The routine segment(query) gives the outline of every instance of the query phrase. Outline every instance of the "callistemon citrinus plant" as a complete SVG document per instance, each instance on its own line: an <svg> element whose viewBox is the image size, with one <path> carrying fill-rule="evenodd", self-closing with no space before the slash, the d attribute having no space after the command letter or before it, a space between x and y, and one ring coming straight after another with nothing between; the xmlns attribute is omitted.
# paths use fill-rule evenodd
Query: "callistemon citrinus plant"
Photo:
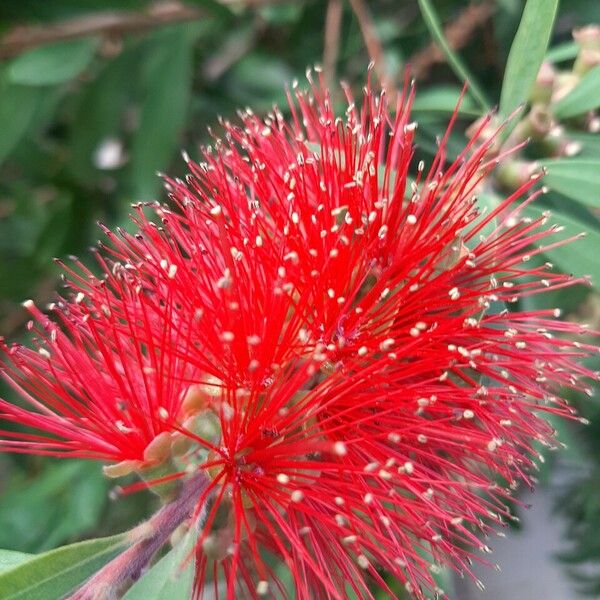
<svg viewBox="0 0 600 600"><path fill-rule="evenodd" d="M291 93L289 121L276 109L263 120L246 110L239 125L223 122L223 133L183 181L166 179L172 205L136 206L136 234L106 232L109 241L98 252L101 277L77 263L65 269L71 291L51 307L52 320L27 302L35 321L36 347L3 346L4 377L25 400L24 404L1 403L2 418L32 427L33 432L3 430L2 450L109 460L107 475L116 476L137 471L160 487L171 513L154 528L157 543L108 565L74 596L89 599L99 589L117 589L140 572L176 526L185 521L194 532L195 598L209 587L225 597L370 598L373 585L388 591L389 573L418 599L431 592L443 595L432 577L441 564L466 572L491 528L510 517L504 501L533 465L537 444L555 445L546 415L572 416L560 390L586 388L581 379L594 376L579 361L593 349L577 341L581 326L561 321L557 310L518 311L521 298L582 282L531 260L559 229L524 212L537 195L537 176L486 214L476 199L497 161L487 119L454 163L446 164L445 134L432 165L413 164L415 125L409 118L413 92L409 85L393 110L368 86L357 104L346 89L348 109L337 117L327 88L313 83L310 93ZM294 589L283 588L273 558L288 566Z"/></svg>

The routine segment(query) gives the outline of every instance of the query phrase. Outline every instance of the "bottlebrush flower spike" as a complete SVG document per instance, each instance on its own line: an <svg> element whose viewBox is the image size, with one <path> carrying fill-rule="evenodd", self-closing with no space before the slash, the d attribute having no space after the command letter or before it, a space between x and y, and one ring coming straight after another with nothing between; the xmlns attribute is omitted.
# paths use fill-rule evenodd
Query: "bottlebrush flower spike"
<svg viewBox="0 0 600 600"><path fill-rule="evenodd" d="M56 315L56 321L49 320L30 300L24 303L34 318L27 327L36 334L35 349L2 343L0 347L0 362L4 379L25 399L27 406L19 406L0 400L0 418L29 426L41 433L31 434L3 430L0 449L14 452L100 459L118 463L107 468L107 474L121 475L138 468L157 465L169 455L173 421L182 402L181 381L195 380L194 369L173 355L172 349L181 343L173 322L164 320L164 310L158 322L156 299L125 266L115 263L110 265L99 257L105 275L100 279L79 264L72 268L64 267L71 279L69 297L51 305L51 313ZM169 298L164 296L160 301L168 306Z"/></svg>
<svg viewBox="0 0 600 600"><path fill-rule="evenodd" d="M102 296L86 277L75 277L74 287L90 297L92 317L64 318L75 350L91 341L68 323L99 328L94 340L114 350L89 370L99 371L115 353L138 377L129 376L130 426L140 438L139 450L162 430L192 445L177 459L183 472L205 472L210 482L198 498L195 597L209 586L226 598L288 597L271 557L287 564L297 599L370 597L373 583L395 597L379 569L389 571L418 599L437 589L434 574L441 564L466 572L489 530L510 516L503 502L533 465L534 443L555 444L544 414L573 415L559 395L562 387L584 390L583 377L595 377L579 361L594 349L576 340L581 326L558 321L554 310L519 311L521 298L584 281L551 270L534 247L558 232L543 218L529 218L525 210L540 192L530 193L538 177L482 215L476 197L499 158L489 158L494 141L483 135L486 120L455 162L446 166L446 135L430 168L417 164L415 181L410 179L416 125L409 120L413 93L408 85L392 116L384 98L367 87L359 109L348 91L346 117L336 117L328 90L314 83L311 92L290 94L290 122L276 108L264 121L245 110L240 127L224 121L224 134L191 169L186 181L166 179L175 209L160 205L136 206L137 234L112 235L105 251L119 276L109 281L113 296ZM101 429L57 410L58 401L46 392L47 378L37 355L20 349L21 364L9 371L15 384L27 392L38 414L2 405L11 418L65 438L74 437L81 455L92 430L96 444L115 438L110 426ZM95 415L111 404L108 395L93 394L87 382L73 379L57 395L77 393L85 410ZM124 378L120 370L110 368L102 379L110 389ZM16 451L29 436L12 434L3 448ZM152 358L163 366L144 379L144 368ZM164 406L170 418L152 424L156 408ZM97 307L104 303L119 317L104 319ZM73 429L60 430L64 416L73 419ZM90 443L89 455L111 456ZM162 223L156 226L147 214L152 207ZM44 413L46 404L61 416Z"/></svg>

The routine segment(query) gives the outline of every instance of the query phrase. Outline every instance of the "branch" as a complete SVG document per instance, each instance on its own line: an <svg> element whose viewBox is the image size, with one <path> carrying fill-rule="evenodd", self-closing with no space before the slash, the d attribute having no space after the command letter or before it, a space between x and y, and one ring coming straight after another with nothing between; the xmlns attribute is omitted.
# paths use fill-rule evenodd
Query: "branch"
<svg viewBox="0 0 600 600"><path fill-rule="evenodd" d="M119 37L125 34L141 31L158 26L199 19L207 14L194 7L190 7L174 2L161 2L153 5L145 12L106 11L95 13L48 25L40 26L18 26L14 28L0 40L0 59L12 57L28 49L55 42L69 40L92 35L101 35L107 37Z"/></svg>
<svg viewBox="0 0 600 600"><path fill-rule="evenodd" d="M388 75L385 64L385 59L383 49L367 4L364 0L349 0L352 9L358 21L359 25L367 51L372 62L376 73L380 81L382 88L390 92L394 89L394 79Z"/></svg>
<svg viewBox="0 0 600 600"><path fill-rule="evenodd" d="M493 3L486 2L470 5L461 11L457 18L444 27L444 35L451 49L457 50L465 46L470 40L476 29L483 25L492 15L495 9ZM432 66L445 61L445 56L435 42L431 42L428 46L416 53L408 60L411 70L411 75L416 79L422 79L426 78Z"/></svg>
<svg viewBox="0 0 600 600"><path fill-rule="evenodd" d="M253 8L259 8L263 6L287 2L291 0L217 0L222 4L228 6L236 7Z"/></svg>
<svg viewBox="0 0 600 600"><path fill-rule="evenodd" d="M264 33L265 27L265 22L261 19L257 17L254 21L253 27L248 30L241 30L234 36L228 38L220 49L212 54L207 59L202 67L202 75L209 81L215 81L220 77L239 60L249 53L256 44L260 36Z"/></svg>
<svg viewBox="0 0 600 600"><path fill-rule="evenodd" d="M330 89L333 88L339 51L340 34L343 12L343 5L342 0L329 0L325 19L324 38L323 67L325 78Z"/></svg>
<svg viewBox="0 0 600 600"><path fill-rule="evenodd" d="M43 26L16 26L0 39L0 60L13 57L26 50L51 43L95 35L113 38L165 25L197 20L209 16L209 12L195 6L188 6L176 0L162 0L151 5L147 10L138 12L124 11L104 11L90 14ZM262 5L271 4L278 0L219 0L223 5L256 8Z"/></svg>
<svg viewBox="0 0 600 600"><path fill-rule="evenodd" d="M93 576L80 588L70 596L68 600L98 600L98 598L112 598L135 582L149 565L153 557L167 542L178 526L192 516L199 498L209 482L203 471L191 478L182 486L181 491L177 499L163 507L146 523L133 530L133 534L143 532L142 539L111 561Z"/></svg>

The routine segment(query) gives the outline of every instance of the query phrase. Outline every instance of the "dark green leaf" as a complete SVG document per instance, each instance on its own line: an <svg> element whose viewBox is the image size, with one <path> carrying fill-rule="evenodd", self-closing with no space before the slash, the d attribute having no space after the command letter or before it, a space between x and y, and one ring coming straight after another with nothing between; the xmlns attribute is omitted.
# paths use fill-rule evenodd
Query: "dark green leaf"
<svg viewBox="0 0 600 600"><path fill-rule="evenodd" d="M27 20L45 23L70 18L87 12L114 9L122 9L126 8L130 10L146 8L149 0L54 0L50 2L41 2L37 0L18 0L20 1L0 2L0 23L7 21L17 21L21 23Z"/></svg>
<svg viewBox="0 0 600 600"><path fill-rule="evenodd" d="M477 206L481 214L481 218L484 218L493 212L498 207L502 200L496 193L481 193L477 195ZM474 245L478 244L481 237L487 238L494 232L498 225L498 219L494 218L482 228L472 241ZM479 223L479 218L474 224L475 226Z"/></svg>
<svg viewBox="0 0 600 600"><path fill-rule="evenodd" d="M0 72L0 164L4 161L28 130L43 99L42 90L11 84L6 72Z"/></svg>
<svg viewBox="0 0 600 600"><path fill-rule="evenodd" d="M97 465L88 461L67 461L48 466L42 474L33 481L23 480L15 482L4 495L0 504L0 546L27 551L49 549L89 530L96 526L107 500L107 483Z"/></svg>
<svg viewBox="0 0 600 600"><path fill-rule="evenodd" d="M446 122L430 122L420 119L416 138L418 147L435 156L439 150L438 141L447 124ZM464 148L464 134L454 130L450 134L447 141L446 148L448 158L453 159L457 157Z"/></svg>
<svg viewBox="0 0 600 600"><path fill-rule="evenodd" d="M35 260L42 266L52 260L52 258L60 254L63 242L66 238L72 225L71 213L72 203L72 198L65 194L59 196L53 200L52 209L48 211L48 219L44 227L39 236L35 251Z"/></svg>
<svg viewBox="0 0 600 600"><path fill-rule="evenodd" d="M146 74L147 90L141 108L139 127L133 140L132 155L130 166L134 198L140 200L150 200L160 184L155 172L165 169L169 164L177 147L179 136L186 120L192 79L191 54L194 39L186 27L173 27L169 32L161 32L160 44L151 44L148 50L152 53Z"/></svg>
<svg viewBox="0 0 600 600"><path fill-rule="evenodd" d="M83 38L75 40L55 43L30 50L14 59L8 67L9 78L13 83L34 86L56 85L71 80L85 70L93 58L97 45L97 40L93 38Z"/></svg>
<svg viewBox="0 0 600 600"><path fill-rule="evenodd" d="M223 3L216 0L189 0L189 3L198 5L203 8L206 8L209 13L217 17L228 20L232 19L234 15L230 7Z"/></svg>
<svg viewBox="0 0 600 600"><path fill-rule="evenodd" d="M285 95L283 83L292 79L293 75L286 63L279 57L257 52L243 58L233 67L228 75L227 84L231 94L241 104L252 103L254 110L268 110L274 102L279 103L285 102Z"/></svg>
<svg viewBox="0 0 600 600"><path fill-rule="evenodd" d="M9 570L31 559L32 555L24 553L12 551L13 550L0 550L0 574L5 571Z"/></svg>
<svg viewBox="0 0 600 600"><path fill-rule="evenodd" d="M270 5L268 4L260 9L260 14L266 21L275 25L281 25L291 23L297 20L299 15L303 9L302 3L287 3L275 4L277 3Z"/></svg>
<svg viewBox="0 0 600 600"><path fill-rule="evenodd" d="M558 0L528 0L525 6L521 20L509 54L503 81L499 108L502 115L508 116L521 104L527 100L544 58L549 42L558 6Z"/></svg>
<svg viewBox="0 0 600 600"><path fill-rule="evenodd" d="M588 285L578 285L573 287L551 290L547 290L542 294L534 294L520 298L518 302L518 309L523 311L552 310L557 307L560 307L564 314L571 314L577 312L588 296L592 293ZM527 264L528 268L535 269L535 268L544 269L547 262L552 262L549 257L539 253L538 255L532 256ZM535 277L525 277L529 281L535 281L539 279Z"/></svg>
<svg viewBox="0 0 600 600"><path fill-rule="evenodd" d="M111 537L81 542L60 548L34 557L22 564L0 574L0 600L58 600L81 583L114 557L125 544L125 535Z"/></svg>
<svg viewBox="0 0 600 600"><path fill-rule="evenodd" d="M600 107L600 64L586 73L585 75L572 91L558 101L553 109L556 116L561 119L576 116Z"/></svg>
<svg viewBox="0 0 600 600"><path fill-rule="evenodd" d="M553 211L548 224L555 223L565 227L564 232L547 238L540 246L543 250L545 255L563 272L577 276L587 276L591 275L594 286L600 285L600 264L597 258L598 248L600 248L600 233L591 229L584 223L557 211ZM570 243L550 249L546 247L560 240L579 235L585 231L585 236ZM545 209L531 205L525 211L525 215L535 218L541 217Z"/></svg>
<svg viewBox="0 0 600 600"><path fill-rule="evenodd" d="M104 66L97 77L84 91L72 127L70 167L77 178L83 180L88 187L97 180L99 173L94 161L94 155L101 143L110 138L119 140L123 139L124 114L128 104L131 100L135 79L132 74L139 70L140 51L136 46L123 50L121 55Z"/></svg>
<svg viewBox="0 0 600 600"><path fill-rule="evenodd" d="M539 161L541 165L547 169L547 173L543 182L550 188L568 197L593 207L600 207L600 159L560 159Z"/></svg>
<svg viewBox="0 0 600 600"><path fill-rule="evenodd" d="M461 89L453 86L437 86L420 90L416 96L413 105L413 111L416 113L435 113L450 114L454 112L460 97ZM460 114L475 118L481 114L480 110L475 104L470 96L465 96L462 100L459 110Z"/></svg>
<svg viewBox="0 0 600 600"><path fill-rule="evenodd" d="M485 94L474 77L469 71L458 55L449 45L445 37L438 17L430 0L418 0L422 15L426 25L435 41L443 52L447 59L449 64L460 79L469 83L469 93L476 99L483 111L489 110L490 106Z"/></svg>
<svg viewBox="0 0 600 600"><path fill-rule="evenodd" d="M600 157L600 135L592 133L588 133L572 130L568 130L566 133L567 139L581 143L581 148L578 154L578 158L596 158Z"/></svg>

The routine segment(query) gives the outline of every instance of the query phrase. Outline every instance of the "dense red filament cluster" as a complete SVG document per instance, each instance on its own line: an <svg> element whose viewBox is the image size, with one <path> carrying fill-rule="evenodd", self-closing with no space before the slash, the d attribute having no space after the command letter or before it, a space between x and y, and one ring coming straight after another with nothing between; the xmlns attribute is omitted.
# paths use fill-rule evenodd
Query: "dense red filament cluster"
<svg viewBox="0 0 600 600"><path fill-rule="evenodd" d="M162 460L165 443L193 442L180 459L191 469L205 469L211 481L197 504L203 527L197 543L196 595L209 585L228 598L288 595L272 558L287 564L298 599L373 597L369 590L375 583L395 597L381 573L390 572L416 597L436 588L435 571L444 564L466 572L485 532L508 516L502 501L533 465L534 444L554 444L545 414L572 414L560 397L561 388L584 389L581 377L593 377L580 362L593 349L578 341L580 326L560 321L553 310L520 311L520 299L582 281L554 271L540 256L558 229L525 214L535 196L536 177L485 214L476 198L499 158L491 153L493 141L477 133L456 160L446 165L445 136L430 167L413 164L415 124L409 121L413 92L409 85L393 110L368 86L358 107L348 91L345 116L336 116L328 90L316 83L309 93L291 92L289 121L276 108L264 120L245 110L239 125L223 122L224 133L197 163L189 161L186 181L166 179L173 205L136 206L136 234L106 231L108 241L98 254L101 277L78 263L65 268L72 294L52 306L53 321L28 303L35 320L36 349L3 345L3 377L24 397L25 405L0 402L1 418L31 427L34 433L3 429L1 450L94 458L145 468ZM210 436L203 425L212 417L216 423Z"/></svg>

